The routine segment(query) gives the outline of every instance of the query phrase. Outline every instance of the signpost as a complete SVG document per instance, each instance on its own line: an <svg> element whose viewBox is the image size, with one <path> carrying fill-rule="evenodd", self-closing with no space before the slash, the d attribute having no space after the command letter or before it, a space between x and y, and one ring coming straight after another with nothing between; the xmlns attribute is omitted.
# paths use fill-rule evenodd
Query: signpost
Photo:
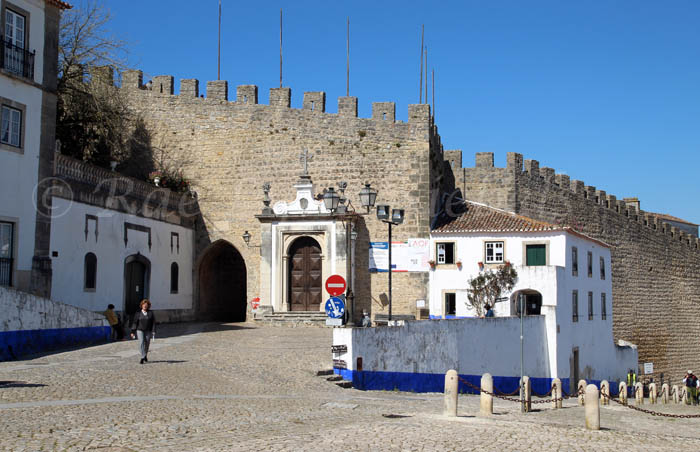
<svg viewBox="0 0 700 452"><path fill-rule="evenodd" d="M326 313L330 319L342 319L345 313L345 303L341 298L337 297L331 297L326 301L325 308Z"/></svg>
<svg viewBox="0 0 700 452"><path fill-rule="evenodd" d="M344 322L345 312L345 297L343 294L347 288L347 284L344 278L339 275L331 275L326 281L325 286L326 290L331 297L326 301L325 308L326 313L329 318L325 320L327 326L342 326Z"/></svg>
<svg viewBox="0 0 700 452"><path fill-rule="evenodd" d="M335 297L344 293L347 287L346 281L342 276L338 275L331 275L326 281L325 286L326 290L331 297Z"/></svg>

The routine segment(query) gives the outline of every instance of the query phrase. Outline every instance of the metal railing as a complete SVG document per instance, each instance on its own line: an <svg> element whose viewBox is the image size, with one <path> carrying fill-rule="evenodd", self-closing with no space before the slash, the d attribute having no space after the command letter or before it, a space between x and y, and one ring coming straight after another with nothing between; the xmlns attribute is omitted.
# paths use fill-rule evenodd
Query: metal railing
<svg viewBox="0 0 700 452"><path fill-rule="evenodd" d="M0 52L0 67L16 75L26 78L33 79L34 75L34 68L35 52L31 52L28 50L17 46L10 41L0 37L0 41L2 44L2 49Z"/></svg>
<svg viewBox="0 0 700 452"><path fill-rule="evenodd" d="M0 286L12 286L12 276L13 258L0 258Z"/></svg>

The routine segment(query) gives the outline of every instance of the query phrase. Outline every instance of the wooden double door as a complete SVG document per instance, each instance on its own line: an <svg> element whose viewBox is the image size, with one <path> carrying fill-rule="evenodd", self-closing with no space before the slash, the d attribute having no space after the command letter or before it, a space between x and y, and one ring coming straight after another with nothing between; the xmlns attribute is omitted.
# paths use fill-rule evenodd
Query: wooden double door
<svg viewBox="0 0 700 452"><path fill-rule="evenodd" d="M310 237L300 237L294 241L290 249L288 263L288 303L291 311L319 311L322 300L322 263L321 248L317 241Z"/></svg>

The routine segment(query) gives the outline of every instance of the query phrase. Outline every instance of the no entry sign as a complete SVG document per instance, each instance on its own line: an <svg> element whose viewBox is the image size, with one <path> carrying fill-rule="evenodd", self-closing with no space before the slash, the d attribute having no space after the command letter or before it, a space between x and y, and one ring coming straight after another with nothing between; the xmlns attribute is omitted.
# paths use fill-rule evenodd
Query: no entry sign
<svg viewBox="0 0 700 452"><path fill-rule="evenodd" d="M338 275L333 275L328 278L326 282L325 287L327 291L330 296L337 296L345 292L346 288L346 281L342 276Z"/></svg>

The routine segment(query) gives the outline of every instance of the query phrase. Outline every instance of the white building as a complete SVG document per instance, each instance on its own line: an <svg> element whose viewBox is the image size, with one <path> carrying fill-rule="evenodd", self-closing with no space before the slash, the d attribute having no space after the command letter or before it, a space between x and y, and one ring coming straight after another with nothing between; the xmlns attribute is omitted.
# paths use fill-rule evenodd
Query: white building
<svg viewBox="0 0 700 452"><path fill-rule="evenodd" d="M1 0L0 4L2 35L2 45L0 51L0 97L1 111L0 134L0 284L34 292L46 296L50 285L50 263L48 259L49 217L44 215L50 208L43 195L46 188L38 183L43 179L51 176L55 134L56 89L59 22L61 11L71 6L58 0Z"/></svg>

